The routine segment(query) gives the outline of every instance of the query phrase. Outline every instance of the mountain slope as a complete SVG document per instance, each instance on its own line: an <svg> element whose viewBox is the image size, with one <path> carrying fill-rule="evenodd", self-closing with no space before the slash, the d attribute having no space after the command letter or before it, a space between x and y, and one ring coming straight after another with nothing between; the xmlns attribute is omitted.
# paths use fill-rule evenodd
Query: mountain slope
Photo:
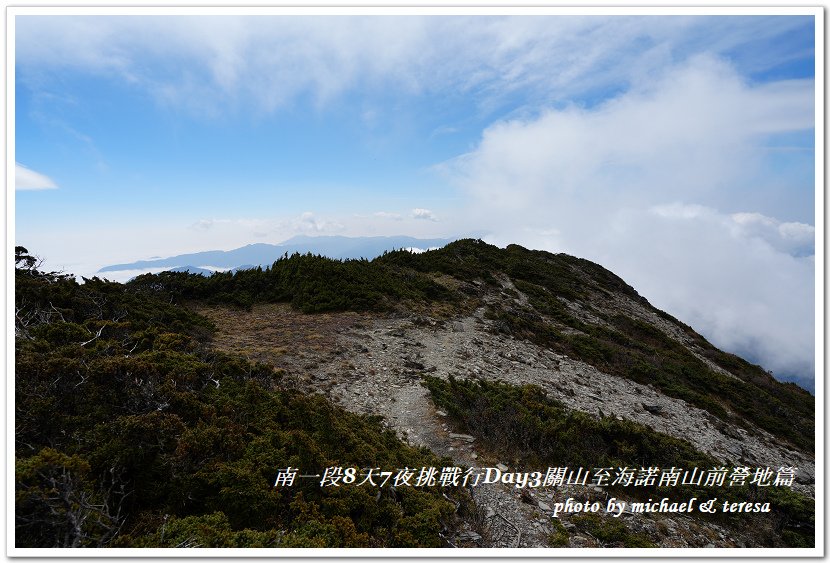
<svg viewBox="0 0 830 563"><path fill-rule="evenodd" d="M266 270L219 274L206 279L182 274L144 275L129 284L135 288L150 284L182 298L249 305L258 302L288 302L308 313L335 310L406 310L440 303L455 315L482 307L495 329L589 364L603 372L657 387L661 392L705 410L726 424L758 427L805 451L813 451L814 398L793 383L780 383L761 368L715 348L694 330L654 307L618 276L587 260L525 249L514 245L502 250L479 241L461 240L434 251L417 254L402 251L387 253L371 262L334 260L303 255L279 261Z"/></svg>
<svg viewBox="0 0 830 563"><path fill-rule="evenodd" d="M145 292L136 292L123 285L95 279L80 285L71 276L35 270L36 260L18 246L15 279L15 537L17 547L435 547L444 545L441 533L453 531L458 503L469 503L469 494L460 489L444 491L435 486L405 487L379 496L369 487L320 488L315 479L298 478L294 487L277 487L274 480L279 468L440 466L446 461L402 442L374 419L350 413L321 397L279 384L284 374L271 365L251 363L237 355L224 354L206 345L213 326L206 318Z"/></svg>
<svg viewBox="0 0 830 563"><path fill-rule="evenodd" d="M778 383L762 369L715 349L689 327L656 309L620 278L590 261L511 246L503 249L464 239L427 253L389 252L373 260L337 260L308 255L285 257L269 267L203 276L184 272L140 276L125 285L94 280L81 285L61 275L37 272L23 255L16 273L16 509L18 546L228 546L745 547L811 546L814 542L814 398L794 385ZM320 488L314 480L276 490L273 481L276 468L294 467L312 473L337 464L358 467L507 467L511 471L535 471L557 466L614 467L743 467L798 468L793 486L640 487L568 485L522 489L506 483L477 487ZM550 507L569 498L604 503L610 497L635 501L708 496L734 501L770 502L771 514L562 515L552 520Z"/></svg>
<svg viewBox="0 0 830 563"><path fill-rule="evenodd" d="M639 383L624 373L612 374L550 345L570 335L579 336L568 317L548 318L533 310L529 296L517 288L527 276L575 297L563 305L587 327L622 314L660 332L649 337L689 364L730 379L747 393L758 393L702 354L710 349L688 328L656 310L617 277L593 264L570 257L537 254L552 269L546 272L520 247L501 250L471 241L460 241L444 249L420 255L389 254L373 263L358 263L351 266L377 270L377 277L394 276L400 285L424 275L449 290L440 300L425 300L413 292L410 301L391 308L385 300L374 301L380 313L360 301L333 303L321 295L330 312L307 315L281 304L255 304L250 310L200 305L197 309L216 323L215 346L284 368L294 386L319 392L351 411L379 416L404 439L469 466L488 467L500 462L520 472L581 462L640 466L688 463L700 465L799 467L795 489L812 496L814 464L810 448L801 448L759 427L751 418L723 409L726 421L649 382ZM773 499L774 504L793 507L788 515L727 522L729 531L715 541L701 530L712 523L659 520L675 532L667 535L654 527L654 521L630 520L610 545L640 545L644 542L677 547L772 545L782 534L769 526L787 520L791 535L810 530L811 500ZM488 513L484 545L510 547L518 536L503 518L521 526L520 546L547 545L550 528L534 526L541 508L570 497L585 499L585 489L567 486L552 492L534 491L522 497L491 487L476 491L476 501ZM510 412L522 412L515 398L529 394L533 405L543 404L539 392L561 407L567 429L578 425L579 440L567 442L561 428L545 439L553 444L541 449L535 427L553 422L510 420ZM568 519L570 546L599 546L592 537L606 524ZM741 500L765 498L781 491L722 490L697 493ZM292 265L315 287L310 272L341 268L341 263L325 261ZM517 392L474 388L472 409L465 405L463 386L471 383L485 385L492 382L509 386ZM589 491L588 495L621 497L631 491ZM813 397L796 389L805 402L796 406L809 412ZM648 493L673 497L683 492L672 489ZM658 334L684 347L674 351ZM764 380L772 390L792 386ZM276 265L275 280L288 264ZM590 306L593 292L602 297ZM652 344L632 341L645 350ZM534 323L516 325L510 318ZM515 448L522 443L533 444L529 449ZM302 295L301 285L290 290ZM761 368L741 366L755 373ZM495 400L484 400L492 391Z"/></svg>

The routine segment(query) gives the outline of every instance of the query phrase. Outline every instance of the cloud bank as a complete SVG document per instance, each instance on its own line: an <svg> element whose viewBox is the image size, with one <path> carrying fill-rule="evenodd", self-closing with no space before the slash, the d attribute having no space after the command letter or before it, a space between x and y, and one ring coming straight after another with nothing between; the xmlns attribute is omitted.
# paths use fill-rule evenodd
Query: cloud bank
<svg viewBox="0 0 830 563"><path fill-rule="evenodd" d="M440 170L473 198L472 220L490 226L492 242L504 244L517 241L531 247L562 251L595 260L621 275L653 303L692 325L719 346L743 354L779 375L813 388L814 364L814 226L776 216L776 212L798 215L769 203L783 182L791 190L812 193L812 185L799 186L769 163L769 147L775 136L813 128L814 83L795 79L758 86L745 83L730 65L714 57L698 57L591 109L573 106L546 110L531 118L501 121L486 129L476 149L440 166Z"/></svg>

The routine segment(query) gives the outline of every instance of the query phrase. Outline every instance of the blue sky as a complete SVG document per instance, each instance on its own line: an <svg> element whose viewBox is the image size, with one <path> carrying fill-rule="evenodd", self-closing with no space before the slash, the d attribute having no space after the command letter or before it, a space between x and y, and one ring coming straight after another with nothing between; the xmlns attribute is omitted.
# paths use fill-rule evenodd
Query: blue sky
<svg viewBox="0 0 830 563"><path fill-rule="evenodd" d="M515 16L511 17L75 16L16 16L15 92L16 240L57 268L88 276L106 264L263 242L277 243L296 234L455 236L483 233L488 241L571 253L598 261L623 276L655 304L686 320L720 345L758 358L778 374L812 378L814 343L815 127L814 26L812 16Z"/></svg>

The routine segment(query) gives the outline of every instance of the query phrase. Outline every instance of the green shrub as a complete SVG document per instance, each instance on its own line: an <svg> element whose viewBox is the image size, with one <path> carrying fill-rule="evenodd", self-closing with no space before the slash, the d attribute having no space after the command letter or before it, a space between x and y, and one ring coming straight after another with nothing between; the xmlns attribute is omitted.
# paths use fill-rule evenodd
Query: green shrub
<svg viewBox="0 0 830 563"><path fill-rule="evenodd" d="M635 422L608 417L597 417L569 409L536 386L528 385L520 387L496 382L448 379L426 376L424 381L435 403L447 412L460 429L475 436L478 443L500 459L514 460L518 467L532 472L547 467L581 467L588 470L601 467L669 467L706 469L723 465L720 461L696 449L688 442L658 432ZM607 487L618 494L632 497L713 498L735 502L770 502L771 514L733 514L697 515L724 525L753 531L761 544L770 546L814 544L814 500L787 488L747 486L739 487L702 487L679 485L670 489L657 486L617 487ZM600 540L629 546L644 546L636 536L629 537L621 527L609 524L598 525L605 538ZM760 537L761 529L767 535Z"/></svg>
<svg viewBox="0 0 830 563"><path fill-rule="evenodd" d="M596 514L579 514L572 517L571 521L582 531L590 534L600 541L603 547L648 548L658 547L644 535L630 532L624 522L608 517L601 517Z"/></svg>

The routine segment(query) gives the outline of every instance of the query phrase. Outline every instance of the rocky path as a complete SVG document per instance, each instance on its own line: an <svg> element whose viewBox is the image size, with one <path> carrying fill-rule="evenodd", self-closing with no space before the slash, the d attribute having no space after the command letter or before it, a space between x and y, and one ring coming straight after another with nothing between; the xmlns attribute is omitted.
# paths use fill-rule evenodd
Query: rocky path
<svg viewBox="0 0 830 563"><path fill-rule="evenodd" d="M440 377L474 377L516 384L536 384L569 407L590 413L634 420L665 433L691 441L698 448L732 464L781 466L792 465L799 467L799 489L813 495L814 462L808 456L791 451L767 433L728 427L704 411L658 393L655 389L603 373L590 366L507 336L491 334L481 309L469 317L448 321L416 316L388 318L351 313L304 316L285 305L259 305L249 312L221 309L206 309L199 311L213 319L218 329L215 346L284 368L290 381L301 388L322 393L350 411L383 416L386 425L408 442L452 459L454 464L472 467L509 465L509 460L494 459L478 448L474 439L449 426L444 414L436 409L420 379L423 372ZM505 485L487 485L473 490L479 512L451 542L459 546L504 547L547 547L557 529L550 516L549 506L570 496L604 501L604 491L585 488L525 491ZM627 527L656 539L662 547L733 547L752 543L750 538L734 538L713 524L699 524L681 516L653 518L627 515ZM601 547L598 539L576 531L567 517L560 519L569 533L568 545L575 547Z"/></svg>

